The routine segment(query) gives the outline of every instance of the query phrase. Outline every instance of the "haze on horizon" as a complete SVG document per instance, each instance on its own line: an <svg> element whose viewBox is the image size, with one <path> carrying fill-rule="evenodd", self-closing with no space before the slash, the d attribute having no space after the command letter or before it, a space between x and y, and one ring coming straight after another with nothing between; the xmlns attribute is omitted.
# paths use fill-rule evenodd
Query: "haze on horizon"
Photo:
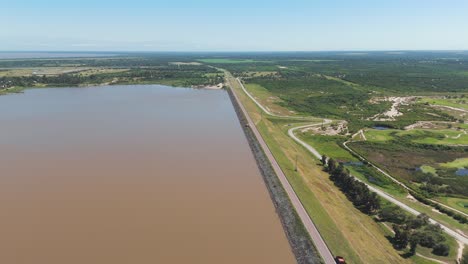
<svg viewBox="0 0 468 264"><path fill-rule="evenodd" d="M468 0L384 1L360 0L354 1L334 0L326 1L292 0L288 1L242 0L225 2L210 0L191 1L187 0L159 1L142 0L126 1L94 1L90 0L74 1L62 1L54 0L43 2L28 0L1 1L3 13L0 17L0 51L32 50L37 51L315 51L338 50L468 50L468 35L466 31L468 24Z"/></svg>

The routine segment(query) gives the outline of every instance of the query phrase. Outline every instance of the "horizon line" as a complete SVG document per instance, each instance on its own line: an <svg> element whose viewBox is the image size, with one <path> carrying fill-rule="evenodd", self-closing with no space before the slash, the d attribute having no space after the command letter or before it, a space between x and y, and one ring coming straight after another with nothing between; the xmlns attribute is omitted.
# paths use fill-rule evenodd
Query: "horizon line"
<svg viewBox="0 0 468 264"><path fill-rule="evenodd" d="M364 49L360 50L272 50L268 51L264 50L241 50L237 51L233 50L223 50L219 51L211 50L202 51L198 50L170 50L166 51L160 50L149 50L145 51L143 50L0 50L0 52L6 53L9 52L18 52L57 53L61 52L66 53L297 53L320 52L468 52L468 49L383 49L379 50L379 49L374 50L370 49L369 50Z"/></svg>

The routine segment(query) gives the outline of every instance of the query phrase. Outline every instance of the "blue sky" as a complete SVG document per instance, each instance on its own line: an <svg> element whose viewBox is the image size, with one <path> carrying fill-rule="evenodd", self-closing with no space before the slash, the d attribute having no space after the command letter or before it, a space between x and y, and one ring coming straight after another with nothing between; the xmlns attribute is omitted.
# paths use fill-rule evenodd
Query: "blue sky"
<svg viewBox="0 0 468 264"><path fill-rule="evenodd" d="M143 0L121 1L94 0L68 1L0 0L0 50L51 50L74 51L293 51L352 50L468 50L468 0L373 0L285 0L281 1L245 0L228 1L198 0Z"/></svg>

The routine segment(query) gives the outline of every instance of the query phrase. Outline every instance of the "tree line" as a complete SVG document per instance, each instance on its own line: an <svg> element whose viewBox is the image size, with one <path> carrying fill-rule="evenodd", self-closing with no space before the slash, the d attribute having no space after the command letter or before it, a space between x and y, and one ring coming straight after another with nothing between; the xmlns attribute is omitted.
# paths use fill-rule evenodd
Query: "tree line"
<svg viewBox="0 0 468 264"><path fill-rule="evenodd" d="M379 198L375 192L371 192L365 184L355 179L345 167L340 163L331 158L323 156L321 161L324 166L326 171L330 173L330 178L340 189L353 204L357 209L369 215L374 215L379 221L392 223L392 229L394 236L391 241L395 248L401 250L405 249L409 247L409 254L414 254L418 245L432 249L432 253L441 256L447 256L450 251L450 247L446 242L446 238L443 234L442 229L440 225L430 223L428 215L421 214L416 217L405 212L400 208L396 206L384 204Z"/></svg>
<svg viewBox="0 0 468 264"><path fill-rule="evenodd" d="M352 176L350 174L349 170L344 168L343 164L337 162L331 158L327 160L324 155L322 161L326 164L326 168L330 175L330 179L344 192L347 197L354 205L357 208L363 212L370 215L375 214L380 207L380 200L376 193L370 191L368 187L364 183L357 180Z"/></svg>

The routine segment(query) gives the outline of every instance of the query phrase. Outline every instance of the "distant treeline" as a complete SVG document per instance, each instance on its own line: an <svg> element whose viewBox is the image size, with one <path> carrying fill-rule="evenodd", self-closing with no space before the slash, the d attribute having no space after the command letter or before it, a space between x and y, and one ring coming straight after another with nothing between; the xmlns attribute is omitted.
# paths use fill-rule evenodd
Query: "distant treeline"
<svg viewBox="0 0 468 264"><path fill-rule="evenodd" d="M95 84L110 83L114 84L125 83L148 83L174 80L183 85L189 86L196 85L213 85L223 82L223 74L212 68L201 66L183 66L181 67L171 66L162 67L149 69L145 68L136 68L126 71L107 73L100 73L87 75L83 75L78 73L70 73L55 75L39 75L12 77L0 77L0 88L19 87L31 87L40 85L45 86L76 86L90 84ZM209 76L205 74L212 74Z"/></svg>

